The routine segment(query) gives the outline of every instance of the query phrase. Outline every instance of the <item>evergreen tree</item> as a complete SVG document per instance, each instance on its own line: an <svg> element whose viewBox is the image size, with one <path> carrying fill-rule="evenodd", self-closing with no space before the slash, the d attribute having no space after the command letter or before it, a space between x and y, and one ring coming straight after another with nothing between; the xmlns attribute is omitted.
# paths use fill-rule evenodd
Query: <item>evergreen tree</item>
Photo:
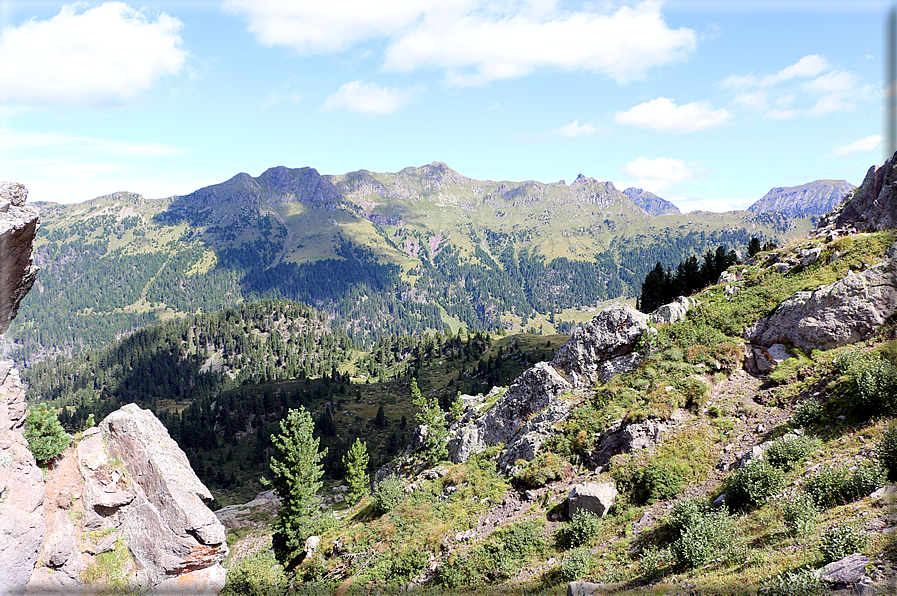
<svg viewBox="0 0 897 596"><path fill-rule="evenodd" d="M63 452L70 443L71 437L66 433L58 419L56 412L47 409L46 404L41 404L38 410L31 410L26 418L25 424L24 435L35 458L39 462L48 462Z"/></svg>
<svg viewBox="0 0 897 596"><path fill-rule="evenodd" d="M388 423L383 406L380 405L377 412L375 419L375 423L378 427L382 428L386 427Z"/></svg>
<svg viewBox="0 0 897 596"><path fill-rule="evenodd" d="M290 409L285 419L280 422L280 434L270 436L274 451L270 464L274 479L264 484L270 484L281 501L277 519L274 525L273 546L277 560L287 568L303 552L306 538L314 533L315 517L319 508L317 493L322 485L323 468L321 461L328 450L318 451L319 439L313 437L314 421L303 405L299 410Z"/></svg>
<svg viewBox="0 0 897 596"><path fill-rule="evenodd" d="M363 498L368 491L370 478L367 472L367 468L369 461L369 456L366 444L356 437L355 442L342 460L346 470L345 480L349 488L347 495L348 500L353 504Z"/></svg>
<svg viewBox="0 0 897 596"><path fill-rule="evenodd" d="M426 427L426 441L423 453L425 459L432 465L448 457L446 441L448 432L444 414L436 397L429 398L422 396L415 379L411 380L411 391L412 403L421 410L416 415L417 422Z"/></svg>
<svg viewBox="0 0 897 596"><path fill-rule="evenodd" d="M752 237L748 245L748 253L749 257L752 257L761 251L761 244L759 239L755 237Z"/></svg>

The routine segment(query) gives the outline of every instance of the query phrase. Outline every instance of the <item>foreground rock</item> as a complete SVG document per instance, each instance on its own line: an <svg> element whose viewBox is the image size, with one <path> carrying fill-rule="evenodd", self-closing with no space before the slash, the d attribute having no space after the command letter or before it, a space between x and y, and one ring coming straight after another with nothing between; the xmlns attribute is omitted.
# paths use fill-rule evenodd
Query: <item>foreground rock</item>
<svg viewBox="0 0 897 596"><path fill-rule="evenodd" d="M42 473L35 461L22 434L26 410L24 390L11 361L0 362L0 571L0 594L22 595L37 561L44 538L46 525L43 514L45 491Z"/></svg>
<svg viewBox="0 0 897 596"><path fill-rule="evenodd" d="M99 426L85 431L80 442L56 460L48 474L43 511L45 534L38 561L29 579L26 593L73 593L135 589L151 594L217 594L224 586L226 572L220 564L228 553L223 526L204 503L213 497L195 475L185 456L152 413L131 403L108 416Z"/></svg>
<svg viewBox="0 0 897 596"><path fill-rule="evenodd" d="M858 274L851 272L844 278L830 285L823 286L813 292L798 292L780 304L771 315L760 320L747 331L746 337L751 343L761 346L771 346L777 343L789 343L807 352L813 349L829 349L862 340L879 327L897 311L897 257L889 259Z"/></svg>
<svg viewBox="0 0 897 596"><path fill-rule="evenodd" d="M5 333L17 313L21 301L34 284L38 269L33 265L32 246L39 225L39 216L37 208L25 205L27 191L23 185L10 182L0 182L0 243L2 259L2 268L0 268L0 334Z"/></svg>
<svg viewBox="0 0 897 596"><path fill-rule="evenodd" d="M861 186L857 188L853 196L837 213L833 219L834 225L838 227L852 226L861 231L873 231L897 228L897 180L895 169L897 165L897 153L882 165L870 167Z"/></svg>

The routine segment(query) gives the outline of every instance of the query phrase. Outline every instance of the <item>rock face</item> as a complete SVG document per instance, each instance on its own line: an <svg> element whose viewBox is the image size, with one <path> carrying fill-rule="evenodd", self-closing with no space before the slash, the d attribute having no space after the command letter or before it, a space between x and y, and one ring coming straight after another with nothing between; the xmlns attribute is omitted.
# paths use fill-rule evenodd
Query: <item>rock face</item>
<svg viewBox="0 0 897 596"><path fill-rule="evenodd" d="M678 214L682 212L672 203L652 193L639 188L630 187L621 192L628 197L638 206L649 214L653 216L669 214Z"/></svg>
<svg viewBox="0 0 897 596"><path fill-rule="evenodd" d="M45 534L43 511L45 488L41 471L37 466L22 434L26 410L24 390L12 362L0 362L0 470L0 570L0 594L19 595L24 593L26 585L37 562Z"/></svg>
<svg viewBox="0 0 897 596"><path fill-rule="evenodd" d="M559 351L550 365L570 376L574 387L579 388L587 387L599 380L606 382L618 374L639 364L644 356L636 351L636 343L648 329L648 316L625 304L614 304L604 310L588 322L576 328L570 339Z"/></svg>
<svg viewBox="0 0 897 596"><path fill-rule="evenodd" d="M671 303L660 306L651 314L651 321L654 323L664 323L671 324L685 319L687 313L694 305L694 299L681 296Z"/></svg>
<svg viewBox="0 0 897 596"><path fill-rule="evenodd" d="M897 189L894 185L897 180L895 169L897 165L897 153L880 166L874 166L869 169L863 183L856 190L852 199L832 218L835 226L840 227L852 226L861 231L873 231L890 229L897 227Z"/></svg>
<svg viewBox="0 0 897 596"><path fill-rule="evenodd" d="M893 257L858 274L851 272L844 278L830 285L823 286L813 292L798 292L780 304L770 316L760 320L746 332L746 337L751 343L763 346L770 346L777 343L789 343L805 351L813 349L829 349L861 340L882 324L897 311L897 259Z"/></svg>
<svg viewBox="0 0 897 596"><path fill-rule="evenodd" d="M819 180L802 185L793 187L779 187L773 188L763 197L750 206L747 210L754 213L771 212L780 212L792 217L812 215L824 215L838 205L855 187L845 180Z"/></svg>
<svg viewBox="0 0 897 596"><path fill-rule="evenodd" d="M0 253L2 260L0 267L0 334L5 333L18 311L19 304L34 284L38 269L33 265L32 250L33 241L39 226L39 216L36 208L24 205L28 192L22 184L3 181L0 185Z"/></svg>
<svg viewBox="0 0 897 596"><path fill-rule="evenodd" d="M506 473L513 474L519 471L518 462L533 460L540 446L554 431L555 426L568 417L574 404L563 395L588 388L597 380L607 380L641 362L645 355L635 350L638 341L649 329L647 316L626 305L614 304L575 330L571 338L561 349L551 363L540 362L526 371L500 396L495 388L488 397L497 398L490 409L483 411L485 398L462 397L466 413L450 426L449 455L455 463L465 461L473 454L484 450L491 445L506 444L498 459L499 467Z"/></svg>

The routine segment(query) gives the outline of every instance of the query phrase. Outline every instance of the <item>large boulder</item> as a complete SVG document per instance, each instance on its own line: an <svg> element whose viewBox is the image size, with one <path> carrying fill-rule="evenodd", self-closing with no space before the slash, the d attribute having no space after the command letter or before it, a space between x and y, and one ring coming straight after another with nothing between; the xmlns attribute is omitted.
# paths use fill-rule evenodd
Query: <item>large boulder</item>
<svg viewBox="0 0 897 596"><path fill-rule="evenodd" d="M170 437L162 424L151 412L130 404L107 416L100 426L109 454L122 462L122 468L132 480L130 488L136 496L120 517L124 536L130 551L138 563L138 582L142 585L155 585L173 577L219 565L228 553L224 527L205 503L212 500L212 496L193 471L184 453ZM211 581L223 578L223 574L207 572ZM115 492L123 492L115 486Z"/></svg>
<svg viewBox="0 0 897 596"><path fill-rule="evenodd" d="M891 258L858 274L851 272L844 278L830 285L823 286L812 292L798 292L780 304L770 316L761 319L746 331L746 339L759 346L771 346L777 343L789 343L805 351L816 349L829 349L862 340L881 325L897 311L897 259Z"/></svg>
<svg viewBox="0 0 897 596"><path fill-rule="evenodd" d="M568 498L568 516L572 518L579 510L585 510L599 517L605 516L613 505L618 494L614 482L597 483L591 482L572 486Z"/></svg>
<svg viewBox="0 0 897 596"><path fill-rule="evenodd" d="M694 304L694 299L681 296L672 302L658 307L651 315L651 321L654 323L663 323L670 324L678 322L685 319L687 313ZM720 277L724 274L728 274L728 272L723 272Z"/></svg>
<svg viewBox="0 0 897 596"><path fill-rule="evenodd" d="M575 329L570 339L558 352L551 362L552 366L568 375L574 387L581 388L587 387L599 380L606 382L621 372L637 365L642 357L636 349L639 340L649 329L648 316L626 304L614 304L602 311L591 320Z"/></svg>

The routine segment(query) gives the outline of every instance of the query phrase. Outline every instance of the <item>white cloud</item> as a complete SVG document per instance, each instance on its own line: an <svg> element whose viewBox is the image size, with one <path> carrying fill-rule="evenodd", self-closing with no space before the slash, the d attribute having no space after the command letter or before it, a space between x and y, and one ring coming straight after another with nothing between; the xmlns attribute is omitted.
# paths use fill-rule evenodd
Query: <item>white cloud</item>
<svg viewBox="0 0 897 596"><path fill-rule="evenodd" d="M765 118L777 120L792 119L801 116L817 116L834 112L851 111L858 100L874 98L871 85L860 86L858 77L852 72L833 69L823 57L814 54L803 57L798 62L772 74L758 76L753 74L727 77L719 85L737 92L735 99L740 105L753 111L762 112ZM796 97L801 97L803 106L793 106Z"/></svg>
<svg viewBox="0 0 897 596"><path fill-rule="evenodd" d="M617 112L614 117L616 124L673 132L693 132L715 127L723 124L731 119L731 113L724 109L714 110L709 102L695 102L677 106L673 100L663 97L658 98L638 105L625 112Z"/></svg>
<svg viewBox="0 0 897 596"><path fill-rule="evenodd" d="M570 138L575 137L592 135L596 133L597 129L591 124L580 125L577 119L573 121L573 122L558 129L553 130L547 133L546 136L561 136Z"/></svg>
<svg viewBox="0 0 897 596"><path fill-rule="evenodd" d="M696 47L697 34L689 28L670 29L661 15L661 0L647 0L633 7L623 6L610 13L590 9L561 12L553 1L425 0L382 0L377 2L346 0L314 3L289 0L226 0L225 9L247 17L250 29L264 45L289 47L303 54L343 51L363 41L387 40L383 66L384 71L405 72L434 67L446 70L445 83L456 86L470 86L527 75L540 68L600 72L621 83L643 78L649 68L686 60Z"/></svg>
<svg viewBox="0 0 897 596"><path fill-rule="evenodd" d="M411 92L399 89L391 89L356 80L342 85L337 91L325 100L324 111L349 111L369 116L390 114L409 102L412 96Z"/></svg>
<svg viewBox="0 0 897 596"><path fill-rule="evenodd" d="M121 2L108 2L86 10L82 3L63 7L57 16L43 21L32 19L18 26L4 29L0 38L0 102L46 105L53 104L98 105L127 102L155 85L162 76L178 74L186 63L187 53L181 48L182 40L178 34L183 25L178 19L162 13L151 19L144 10L138 11Z"/></svg>
<svg viewBox="0 0 897 596"><path fill-rule="evenodd" d="M835 156L842 156L871 151L879 148L883 139L881 135L873 134L848 144L836 148L833 152Z"/></svg>
<svg viewBox="0 0 897 596"><path fill-rule="evenodd" d="M693 180L696 175L705 173L702 169L696 167L692 164L686 164L683 160L664 157L653 159L641 157L619 168L620 173L630 179L635 179L635 182L616 181L615 186L624 189L631 186L635 186L654 193L658 193L670 186Z"/></svg>

